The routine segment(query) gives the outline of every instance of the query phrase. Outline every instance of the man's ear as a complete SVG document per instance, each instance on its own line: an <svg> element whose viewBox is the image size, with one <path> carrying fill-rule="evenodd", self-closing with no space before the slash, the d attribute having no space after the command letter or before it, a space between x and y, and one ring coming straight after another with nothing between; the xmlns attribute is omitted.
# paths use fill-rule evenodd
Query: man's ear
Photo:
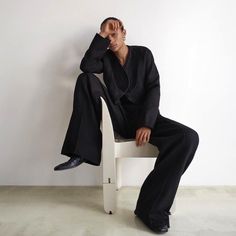
<svg viewBox="0 0 236 236"><path fill-rule="evenodd" d="M125 38L126 34L126 29L123 29L123 35Z"/></svg>

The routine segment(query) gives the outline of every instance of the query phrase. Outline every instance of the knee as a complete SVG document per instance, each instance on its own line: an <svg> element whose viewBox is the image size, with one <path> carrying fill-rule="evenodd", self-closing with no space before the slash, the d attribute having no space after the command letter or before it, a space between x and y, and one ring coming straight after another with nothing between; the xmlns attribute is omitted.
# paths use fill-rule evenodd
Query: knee
<svg viewBox="0 0 236 236"><path fill-rule="evenodd" d="M80 83L84 83L86 81L88 81L86 80L90 77L89 76L88 74L90 73L86 73L83 72L82 74L81 72L77 78L77 81L75 82Z"/></svg>
<svg viewBox="0 0 236 236"><path fill-rule="evenodd" d="M184 133L186 142L188 145L197 147L199 143L199 134L193 129L189 127L188 127L184 129Z"/></svg>
<svg viewBox="0 0 236 236"><path fill-rule="evenodd" d="M100 81L98 77L94 74L90 72L84 72L80 73L77 79L77 82L82 82L90 80L93 82L98 82Z"/></svg>
<svg viewBox="0 0 236 236"><path fill-rule="evenodd" d="M96 77L93 73L89 73L83 72L82 74L81 72L77 78L76 83L76 88L81 87L85 87L87 88L88 86L93 87L98 87L99 81L98 77Z"/></svg>

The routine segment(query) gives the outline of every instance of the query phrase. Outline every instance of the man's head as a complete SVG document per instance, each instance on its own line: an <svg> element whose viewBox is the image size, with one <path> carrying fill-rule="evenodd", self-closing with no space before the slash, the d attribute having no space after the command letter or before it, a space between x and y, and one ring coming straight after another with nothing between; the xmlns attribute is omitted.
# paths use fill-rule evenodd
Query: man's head
<svg viewBox="0 0 236 236"><path fill-rule="evenodd" d="M119 29L115 32L112 33L106 37L110 39L110 43L109 47L112 51L116 51L120 49L125 43L124 44L126 33L126 29L124 29L124 26L121 20L115 17L109 17L105 19L104 19L100 26L100 28L101 32L103 28L105 24L106 24L113 21L118 21L120 25Z"/></svg>

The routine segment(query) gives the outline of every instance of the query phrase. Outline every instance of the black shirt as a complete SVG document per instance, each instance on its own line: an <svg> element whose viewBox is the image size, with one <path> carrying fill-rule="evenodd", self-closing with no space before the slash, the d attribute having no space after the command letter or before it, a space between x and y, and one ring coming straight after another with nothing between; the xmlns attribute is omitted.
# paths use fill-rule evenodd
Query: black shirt
<svg viewBox="0 0 236 236"><path fill-rule="evenodd" d="M142 112L138 118L139 120L140 127L147 126L145 127L153 128L157 115L161 112L159 111L160 89L159 74L155 64L153 55L150 49L145 46L133 45L128 45L128 54L124 65L120 64L119 60L112 50L108 49L110 42L109 38L103 38L100 34L96 33L90 45L81 61L80 68L84 73L103 73L103 78L109 93L115 104L117 104L123 101L132 103L140 106Z"/></svg>

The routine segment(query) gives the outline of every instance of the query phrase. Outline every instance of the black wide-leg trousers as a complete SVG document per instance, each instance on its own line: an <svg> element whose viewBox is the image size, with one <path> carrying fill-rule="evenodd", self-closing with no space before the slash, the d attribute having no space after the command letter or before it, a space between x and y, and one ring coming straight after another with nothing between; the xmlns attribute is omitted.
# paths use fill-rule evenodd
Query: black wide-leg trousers
<svg viewBox="0 0 236 236"><path fill-rule="evenodd" d="M153 169L149 174L142 185L137 202L135 212L148 226L158 224L166 224L170 226L168 213L174 200L181 177L188 167L193 158L199 143L199 137L197 132L193 129L187 126L158 114L155 125L151 132L149 143L158 147L160 153L157 158ZM99 166L101 161L102 135L100 128L100 124L102 112L102 106L100 96L104 98L109 109L114 131L118 133L125 138L135 138L137 126L136 119L140 111L138 105L127 102L115 104L111 98L106 87L102 83L97 76L92 73L81 73L77 79L74 91L73 109L69 125L62 148L61 154L71 156L79 155L83 157L86 163Z"/></svg>
<svg viewBox="0 0 236 236"><path fill-rule="evenodd" d="M61 151L62 154L70 157L80 155L84 159L86 163L97 166L99 166L101 161L102 135L100 128L100 123L102 115L102 105L100 96L103 97L108 107L112 122L114 131L116 132L125 138L129 138L130 136L127 114L121 104L115 104L111 98L106 87L102 83L97 76L92 73L81 73L77 79L74 91L73 104L73 109L69 124Z"/></svg>

